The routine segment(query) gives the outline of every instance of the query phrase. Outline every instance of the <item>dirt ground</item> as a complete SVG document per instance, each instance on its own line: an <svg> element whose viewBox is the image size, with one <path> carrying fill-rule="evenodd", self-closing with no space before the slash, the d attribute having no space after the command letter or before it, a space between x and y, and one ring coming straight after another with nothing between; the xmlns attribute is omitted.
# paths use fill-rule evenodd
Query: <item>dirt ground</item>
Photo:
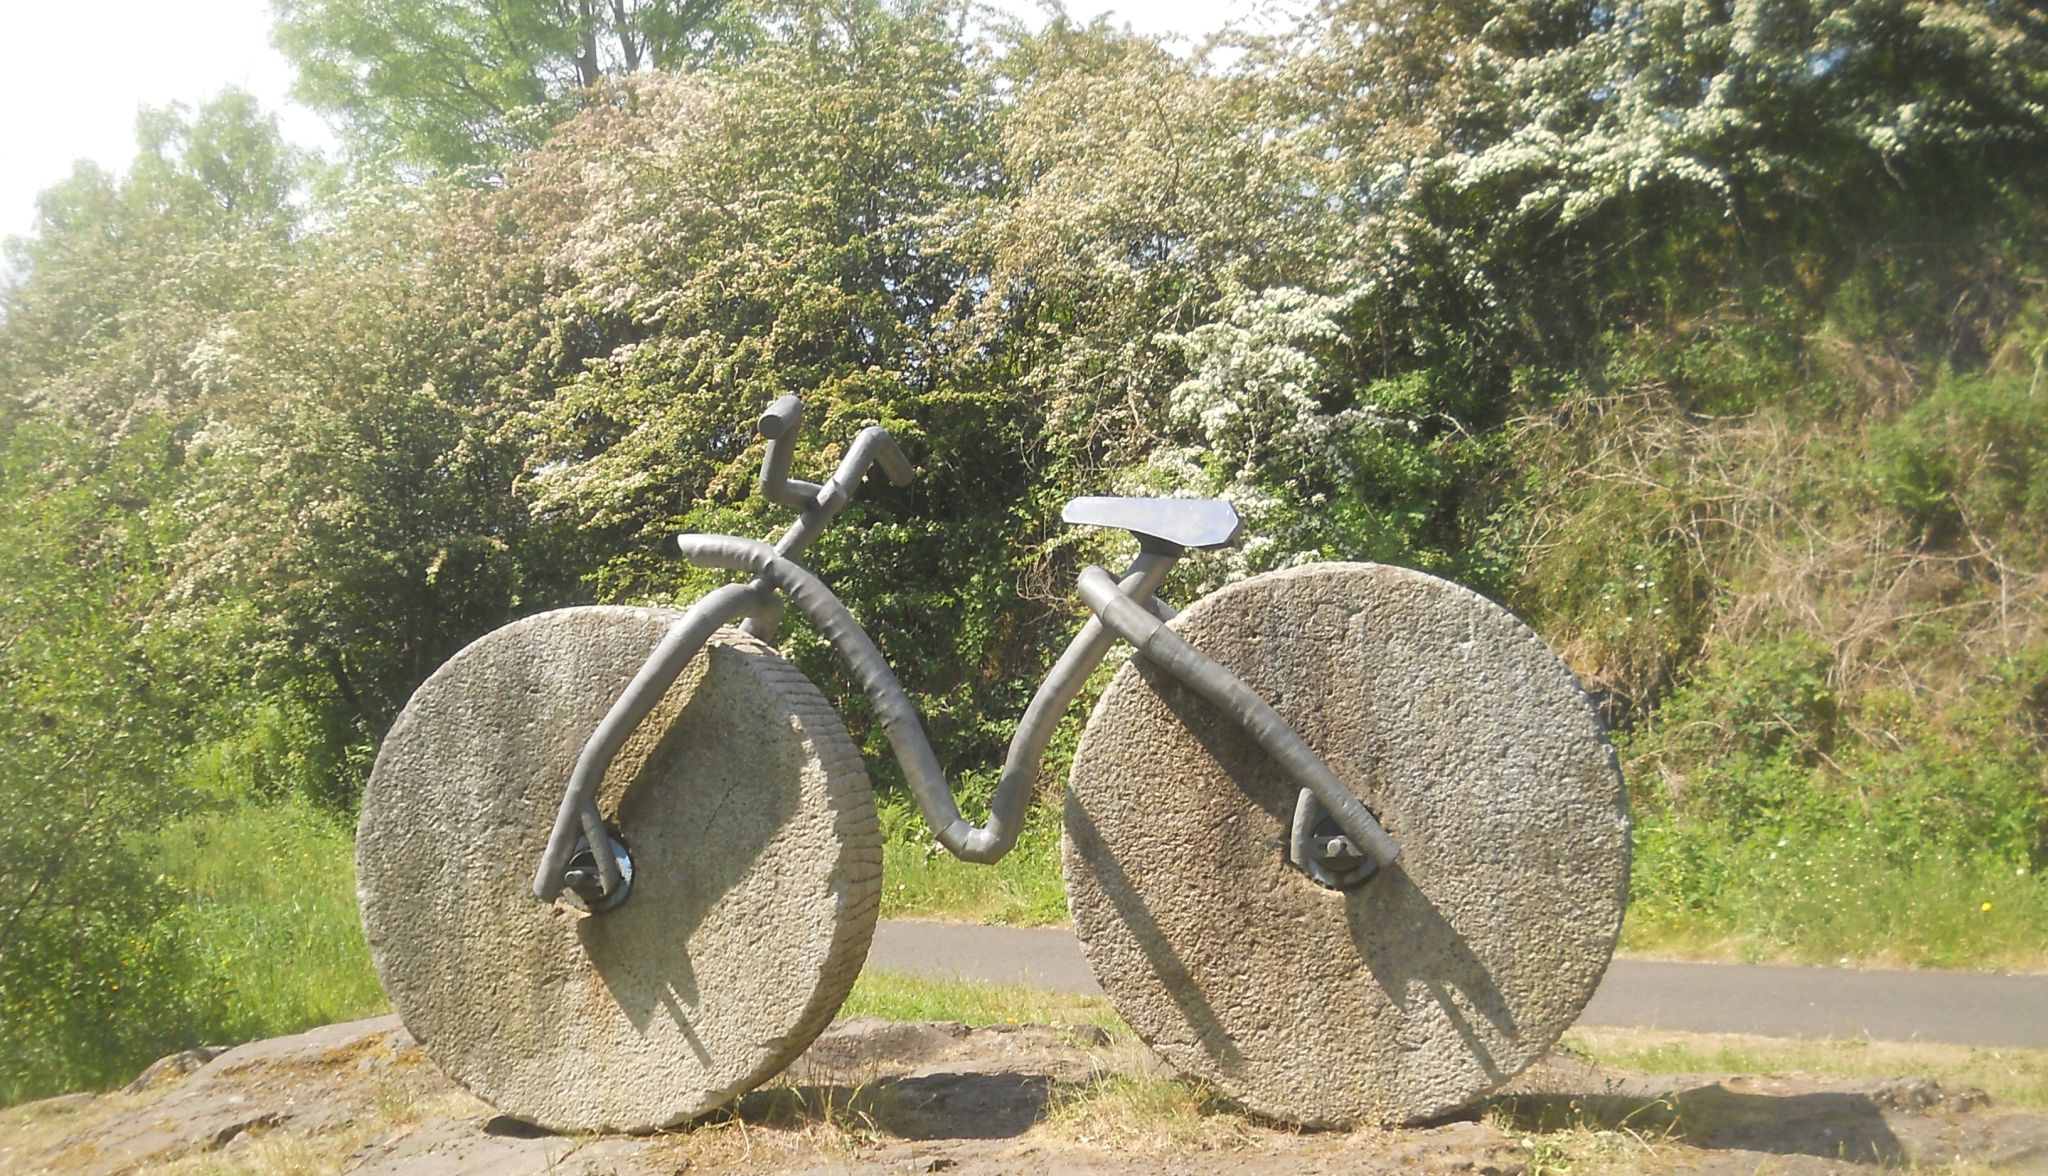
<svg viewBox="0 0 2048 1176"><path fill-rule="evenodd" d="M1488 1102L1452 1121L1420 1129L1307 1134L1247 1120L1161 1072L1141 1045L1090 1026L968 1026L855 1020L838 1023L790 1071L725 1114L685 1130L647 1136L551 1136L506 1119L446 1081L391 1016L218 1051L195 1051L162 1061L120 1093L67 1096L0 1112L0 1169L8 1173L405 1173L420 1176L544 1173L656 1176L713 1171L768 1173L1301 1173L1864 1172L1889 1169L2048 1172L2048 1114L2002 1108L1975 1089L1945 1089L1928 1079L1836 1080L1792 1076L1646 1075L1596 1068L1568 1055L1553 1055Z"/></svg>

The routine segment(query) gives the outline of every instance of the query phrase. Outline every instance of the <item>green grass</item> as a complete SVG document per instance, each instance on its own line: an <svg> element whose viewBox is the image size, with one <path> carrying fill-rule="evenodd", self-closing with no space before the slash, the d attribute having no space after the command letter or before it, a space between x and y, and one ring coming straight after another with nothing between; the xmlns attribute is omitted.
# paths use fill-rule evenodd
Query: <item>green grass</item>
<svg viewBox="0 0 2048 1176"><path fill-rule="evenodd" d="M159 839L159 869L189 895L185 926L200 981L219 993L218 1023L208 1028L224 1039L240 1042L379 1013L388 1007L372 969L358 918L353 873L352 828L342 821L299 800L269 805L245 802L186 820L165 829Z"/></svg>
<svg viewBox="0 0 2048 1176"><path fill-rule="evenodd" d="M1129 1033L1107 998L1046 991L1030 987L932 979L870 968L862 973L839 1014L843 1017L866 1016L899 1021L942 1020L977 1025L1005 1023L1092 1024L1123 1036Z"/></svg>
<svg viewBox="0 0 2048 1176"><path fill-rule="evenodd" d="M2033 971L2048 970L2048 881L2035 872L1994 856L1928 847L1910 851L1894 866L1901 850L1871 831L1854 829L1731 845L1697 829L1650 822L1638 827L1632 898L1621 947L1633 953L1701 959Z"/></svg>
<svg viewBox="0 0 2048 1176"><path fill-rule="evenodd" d="M1622 950L1635 954L1704 960L2036 971L2048 970L2048 877L1996 859L1927 847L1901 855L1900 847L1869 830L1850 830L1776 843L1730 845L1704 830L1649 818L1638 826L1631 906L1624 927ZM907 803L885 802L884 917L938 919L998 925L1052 925L1067 922L1057 811L1041 803L1015 850L993 868L960 862L937 846Z"/></svg>
<svg viewBox="0 0 2048 1176"><path fill-rule="evenodd" d="M1041 802L1034 808L1015 849L993 867L959 861L933 841L921 818L907 801L886 798L882 804L885 831L883 917L943 919L987 924L1038 926L1064 923L1068 917L1060 860L1060 822L1056 807Z"/></svg>

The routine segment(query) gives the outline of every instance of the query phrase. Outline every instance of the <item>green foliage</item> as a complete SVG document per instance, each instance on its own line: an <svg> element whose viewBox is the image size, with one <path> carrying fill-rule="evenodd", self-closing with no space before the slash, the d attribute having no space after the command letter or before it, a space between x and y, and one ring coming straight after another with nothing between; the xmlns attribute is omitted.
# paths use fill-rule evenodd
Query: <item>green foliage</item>
<svg viewBox="0 0 2048 1176"><path fill-rule="evenodd" d="M1923 847L1901 855L1898 842L1851 823L1780 838L1732 843L1713 828L1659 822L1638 830L1630 909L1622 947L1636 952L1709 958L1830 964L1865 962L1889 966L2027 970L2039 967L2040 945L2048 931L2048 890L2036 870L1950 848Z"/></svg>
<svg viewBox="0 0 2048 1176"><path fill-rule="evenodd" d="M1973 536L1998 546L2022 545L2012 553L2033 560L2047 554L2035 521L2048 516L2048 404L2033 373L2012 372L1992 375L1960 375L1938 380L1934 392L1873 434L1872 445L1882 501L1927 545L1946 548Z"/></svg>
<svg viewBox="0 0 2048 1176"><path fill-rule="evenodd" d="M192 1010L177 982L185 965L182 939L163 925L177 905L177 892L152 870L138 839L185 808L190 798L165 775L182 736L178 653L144 617L162 582L154 522L134 509L166 475L162 433L134 436L116 448L98 450L52 426L32 422L11 430L0 453L0 544L8 553L6 586L0 593L0 720L0 804L11 817L0 828L0 1065L0 1102L110 1081L139 1049L180 1033Z"/></svg>
<svg viewBox="0 0 2048 1176"><path fill-rule="evenodd" d="M263 292L297 232L299 215L292 198L306 176L306 164L246 94L230 89L189 115L182 107L143 111L137 122L138 155L126 179L118 180L88 163L41 196L34 234L5 243L11 277L0 291L0 415L29 409L106 433L120 433L148 415L161 416L179 432L189 419L197 386L186 366L229 315Z"/></svg>
<svg viewBox="0 0 2048 1176"><path fill-rule="evenodd" d="M1664 806L1651 788L1662 788L1677 815L1722 823L1738 841L1761 828L1775 832L1797 816L1787 809L1806 799L1802 777L1822 765L1837 742L1837 701L1829 681L1833 665L1832 651L1805 636L1771 642L1716 648L1695 666L1693 680L1664 701L1630 747L1641 752L1635 762L1635 798L1638 807L1654 813ZM1657 770L1666 764L1705 765L1697 778Z"/></svg>
<svg viewBox="0 0 2048 1176"><path fill-rule="evenodd" d="M176 926L189 948L187 983L204 996L204 1020L189 1029L212 1043L259 1039L380 1012L387 1006L371 965L356 909L352 826L302 799L252 803L244 795L215 803L164 828L154 842L154 865L186 898Z"/></svg>
<svg viewBox="0 0 2048 1176"><path fill-rule="evenodd" d="M724 0L525 0L483 4L470 0L275 0L277 45L298 70L296 97L343 120L354 146L361 153L392 152L404 163L445 170L475 165L501 166L520 150L534 147L565 113L604 96L591 90L603 81L649 69L678 69L745 42L753 23Z"/></svg>
<svg viewBox="0 0 2048 1176"><path fill-rule="evenodd" d="M908 797L895 797L881 805L885 837L883 912L884 918L938 918L1007 925L1033 926L1062 923L1068 916L1060 862L1060 817L1056 806L1049 803L1034 806L1016 848L995 866L978 866L959 861L939 847Z"/></svg>
<svg viewBox="0 0 2048 1176"><path fill-rule="evenodd" d="M351 803L372 747L413 688L447 656L505 619L526 587L513 551L527 531L528 516L511 492L518 458L488 438L498 413L463 382L460 353L439 348L446 330L430 333L437 274L410 267L371 218L363 217L358 234L332 234L310 249L275 302L218 335L205 365L207 421L192 440L192 477L175 505L186 530L176 574L183 617L232 614L244 624L245 664L324 734L335 771L314 785L329 800ZM407 346L435 348L410 362L398 358Z"/></svg>

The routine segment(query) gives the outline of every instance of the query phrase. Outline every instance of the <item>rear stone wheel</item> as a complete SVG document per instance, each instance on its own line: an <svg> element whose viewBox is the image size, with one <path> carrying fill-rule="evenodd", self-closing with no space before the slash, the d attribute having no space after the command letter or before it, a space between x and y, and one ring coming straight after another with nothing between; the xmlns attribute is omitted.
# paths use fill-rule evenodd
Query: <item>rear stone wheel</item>
<svg viewBox="0 0 2048 1176"><path fill-rule="evenodd" d="M1630 852L1625 793L1612 751L1584 694L1567 668L1516 617L1472 592L1422 573L1378 565L1333 563L1267 573L1194 604L1172 627L1263 695L1380 819L1402 850L1397 862L1352 890L1327 889L1288 864L1285 847L1298 788L1239 726L1173 680L1135 660L1118 674L1096 708L1077 752L1066 802L1065 869L1072 917L1094 971L1128 1023L1169 1063L1262 1115L1314 1127L1417 1122L1449 1114L1496 1088L1546 1052L1579 1015L1605 971L1622 921Z"/></svg>

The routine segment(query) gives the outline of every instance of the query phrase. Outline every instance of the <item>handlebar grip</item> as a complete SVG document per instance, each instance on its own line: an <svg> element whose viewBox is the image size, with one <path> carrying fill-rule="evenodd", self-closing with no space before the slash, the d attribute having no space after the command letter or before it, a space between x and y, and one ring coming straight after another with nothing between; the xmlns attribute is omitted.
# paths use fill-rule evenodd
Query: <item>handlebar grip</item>
<svg viewBox="0 0 2048 1176"><path fill-rule="evenodd" d="M772 442L800 430L803 412L800 398L794 394L786 394L773 402L763 413L757 425L760 435Z"/></svg>
<svg viewBox="0 0 2048 1176"><path fill-rule="evenodd" d="M768 439L759 482L759 491L766 501L802 511L821 488L809 482L791 479L789 475L802 422L802 405L796 394L787 394L774 401L758 420L757 429Z"/></svg>
<svg viewBox="0 0 2048 1176"><path fill-rule="evenodd" d="M909 485L914 479L914 468L893 437L879 427L874 431L880 435L875 449L874 460L893 484L900 487Z"/></svg>

